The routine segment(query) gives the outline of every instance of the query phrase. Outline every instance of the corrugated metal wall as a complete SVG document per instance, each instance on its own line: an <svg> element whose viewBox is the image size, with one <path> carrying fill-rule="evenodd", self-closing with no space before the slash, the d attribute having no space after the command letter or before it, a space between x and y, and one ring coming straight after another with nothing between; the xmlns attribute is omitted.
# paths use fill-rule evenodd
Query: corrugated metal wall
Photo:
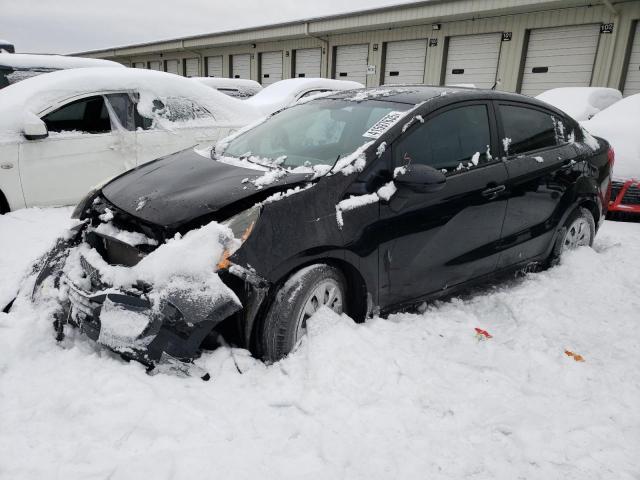
<svg viewBox="0 0 640 480"><path fill-rule="evenodd" d="M622 88L634 23L640 19L640 0L614 3L617 15L605 6L596 4L588 6L586 0L458 0L382 11L303 23L257 29L120 49L90 56L115 59L125 64L164 60L183 60L197 53L202 58L210 56L223 56L223 76L228 77L231 55L250 54L252 79L258 80L260 52L283 51L283 78L291 78L293 73L294 50L308 48L320 48L322 52L322 76L331 77L336 46L367 44L369 72L366 76L367 87L380 85L384 75L383 56L385 43L402 40L429 39L423 76L425 83L437 85L443 81L446 62L446 48L449 37L472 34L509 33L509 39L501 43L497 75L498 89L517 92L521 83L529 32L533 29L573 25L614 23L613 33L604 33L600 36L590 85ZM469 18L469 12L479 12L474 19L457 19L465 16ZM482 12L492 12L487 18L479 18ZM440 28L434 31L432 23L439 21Z"/></svg>

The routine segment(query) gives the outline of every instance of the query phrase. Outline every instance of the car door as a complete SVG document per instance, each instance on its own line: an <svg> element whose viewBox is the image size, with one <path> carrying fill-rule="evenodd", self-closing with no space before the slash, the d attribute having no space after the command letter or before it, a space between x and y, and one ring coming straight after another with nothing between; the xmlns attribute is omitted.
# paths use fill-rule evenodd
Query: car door
<svg viewBox="0 0 640 480"><path fill-rule="evenodd" d="M131 136L135 134L122 128L103 95L94 95L73 100L45 114L41 117L48 129L48 138L37 140L26 140L20 144L19 166L24 197L27 206L53 205L68 205L77 203L91 187L111 177L121 173L135 164L135 148Z"/></svg>
<svg viewBox="0 0 640 480"><path fill-rule="evenodd" d="M181 97L171 97L167 98L154 100L151 113L151 118L143 116L136 112L137 142L138 148L137 161L139 165L198 144L212 143L222 138L230 133L231 129L218 124L213 114L193 100Z"/></svg>
<svg viewBox="0 0 640 480"><path fill-rule="evenodd" d="M431 193L418 193L400 187L389 201L380 205L379 298L382 306L401 304L451 287L492 272L496 267L501 229L506 210L506 199L502 194L507 177L505 165L491 154L497 143L496 127L490 102L466 102L439 110L427 117L424 124L417 122L392 145L395 167L421 163L446 172L446 183L441 190Z"/></svg>
<svg viewBox="0 0 640 480"><path fill-rule="evenodd" d="M576 151L568 139L565 123L558 115L545 109L517 102L496 102L503 152L508 173L507 189L508 205L503 230L503 249L497 268L506 268L522 263L538 260L547 253L555 231L563 213L567 209L565 192L572 186L581 174L582 165L575 162Z"/></svg>

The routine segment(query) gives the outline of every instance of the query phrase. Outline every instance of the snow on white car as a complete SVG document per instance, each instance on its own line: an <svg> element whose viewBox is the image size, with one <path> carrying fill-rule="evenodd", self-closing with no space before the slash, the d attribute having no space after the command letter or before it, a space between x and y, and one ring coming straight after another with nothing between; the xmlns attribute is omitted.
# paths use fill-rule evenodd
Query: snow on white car
<svg viewBox="0 0 640 480"><path fill-rule="evenodd" d="M31 77L59 70L75 68L102 67L106 67L125 68L122 64L108 60L56 55L16 54L4 53L0 48L0 89Z"/></svg>
<svg viewBox="0 0 640 480"><path fill-rule="evenodd" d="M183 77L155 71L121 68L80 68L49 73L28 79L0 90L0 214L23 207L76 204L92 186L149 161L201 143L213 143L236 129L260 118L263 114L252 106Z"/></svg>
<svg viewBox="0 0 640 480"><path fill-rule="evenodd" d="M194 81L198 82L207 86L215 89L231 97L245 99L251 97L263 89L263 87L257 82L253 80L243 79L234 79L218 77L189 77Z"/></svg>
<svg viewBox="0 0 640 480"><path fill-rule="evenodd" d="M301 99L324 93L365 88L361 83L352 81L317 78L296 78L278 81L266 87L245 102L260 110L265 114L269 114L288 106L292 105Z"/></svg>
<svg viewBox="0 0 640 480"><path fill-rule="evenodd" d="M588 120L601 111L607 108L622 99L622 95L620 91L612 88L598 87L562 87L548 90L536 96L537 99L545 102L563 111L568 114L577 121L584 121Z"/></svg>
<svg viewBox="0 0 640 480"><path fill-rule="evenodd" d="M612 218L640 218L640 93L628 97L616 103L597 114L590 120L581 124L591 133L606 139L610 142L615 152L615 161L609 213Z"/></svg>

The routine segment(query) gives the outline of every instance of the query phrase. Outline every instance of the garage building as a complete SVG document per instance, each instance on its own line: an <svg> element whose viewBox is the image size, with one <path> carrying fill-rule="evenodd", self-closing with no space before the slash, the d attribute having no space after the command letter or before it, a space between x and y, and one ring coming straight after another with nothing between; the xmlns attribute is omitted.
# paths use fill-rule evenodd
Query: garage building
<svg viewBox="0 0 640 480"><path fill-rule="evenodd" d="M468 0L432 0L232 31L222 32L81 53L76 55L115 60L131 67L161 69L173 73L190 76L198 75L253 79L267 86L282 78L320 77L354 80L369 86L418 83L438 85L471 85L534 95L551 88L566 86L606 86L620 89L627 95L640 92L640 0L495 0L483 2Z"/></svg>

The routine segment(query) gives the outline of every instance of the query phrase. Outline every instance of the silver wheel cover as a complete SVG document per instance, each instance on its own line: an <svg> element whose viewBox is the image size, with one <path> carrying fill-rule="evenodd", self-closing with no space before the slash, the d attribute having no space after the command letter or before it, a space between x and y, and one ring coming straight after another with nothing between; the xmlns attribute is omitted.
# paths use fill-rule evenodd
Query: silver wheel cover
<svg viewBox="0 0 640 480"><path fill-rule="evenodd" d="M325 279L315 286L305 300L296 324L295 344L306 334L306 329L307 321L320 307L325 306L339 314L343 313L343 296L341 287L335 279Z"/></svg>
<svg viewBox="0 0 640 480"><path fill-rule="evenodd" d="M589 222L581 216L575 220L567 229L562 246L562 251L574 249L581 246L589 246L591 243L591 230Z"/></svg>

